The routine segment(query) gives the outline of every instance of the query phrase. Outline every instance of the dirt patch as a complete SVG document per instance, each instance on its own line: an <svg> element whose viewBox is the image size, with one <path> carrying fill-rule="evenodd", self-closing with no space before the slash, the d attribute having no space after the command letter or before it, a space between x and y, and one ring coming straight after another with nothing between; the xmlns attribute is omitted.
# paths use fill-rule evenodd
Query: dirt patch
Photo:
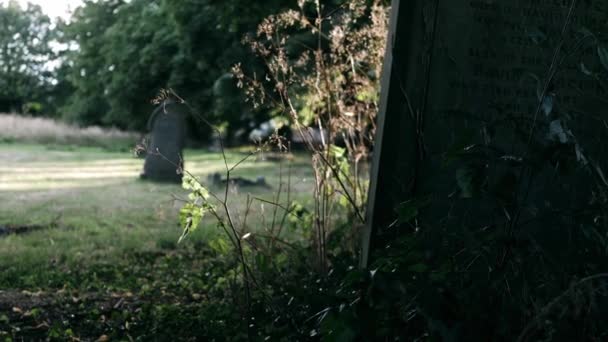
<svg viewBox="0 0 608 342"><path fill-rule="evenodd" d="M20 226L8 225L6 226L0 225L0 237L1 237L13 234L21 234L30 233L36 231L52 228L51 226L33 225L26 225Z"/></svg>
<svg viewBox="0 0 608 342"><path fill-rule="evenodd" d="M7 337L17 340L48 340L50 336L58 340L80 341L82 339L75 338L74 331L82 330L78 334L88 336L83 340L98 341L104 332L112 332L113 328L107 324L114 314L120 316L123 312L135 313L141 300L129 293L93 293L81 294L71 293L64 290L59 290L55 292L0 291L0 338ZM100 326L99 331L93 333L90 328ZM86 319L89 325L81 326Z"/></svg>
<svg viewBox="0 0 608 342"><path fill-rule="evenodd" d="M26 291L21 292L11 291L0 291L0 312L13 312L17 313L22 310L28 310L37 307L46 307L51 305L55 302L54 297L45 294L41 292L34 293Z"/></svg>
<svg viewBox="0 0 608 342"><path fill-rule="evenodd" d="M36 292L22 291L0 291L0 312L12 312L12 316L23 316L29 310L36 308L48 308L52 307L59 308L66 304L76 304L85 303L90 306L94 306L103 311L107 311L119 309L132 306L140 300L131 293L88 293L82 294L68 293L64 290L59 290L54 293L40 291Z"/></svg>

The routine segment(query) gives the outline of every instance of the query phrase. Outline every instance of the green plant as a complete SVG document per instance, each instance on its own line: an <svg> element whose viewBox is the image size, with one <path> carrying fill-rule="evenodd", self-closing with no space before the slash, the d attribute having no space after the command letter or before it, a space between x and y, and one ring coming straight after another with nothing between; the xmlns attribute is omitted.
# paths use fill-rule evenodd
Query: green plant
<svg viewBox="0 0 608 342"><path fill-rule="evenodd" d="M364 220L367 190L366 165L373 142L379 85L379 79L387 30L387 10L380 1L369 2L362 0L343 2L333 9L318 0L298 1L299 11L289 10L267 18L259 25L256 37L247 37L243 40L266 64L267 74L259 76L248 76L239 63L232 69L240 87L244 89L249 101L256 107L265 105L278 109L277 114L288 119L294 134L303 140L308 150L312 152L312 163L315 173L314 207L312 211L315 233L312 237L319 270L326 272L329 266L328 259L327 240L341 217L339 208L345 208L349 213L349 220L362 224Z"/></svg>
<svg viewBox="0 0 608 342"><path fill-rule="evenodd" d="M318 1L299 1L300 12L288 11L269 17L259 26L257 37L246 38L245 42L265 61L268 73L263 82L247 77L237 64L233 69L233 74L254 105L268 104L300 135L311 154L315 180L311 206L297 202L291 196L291 172L289 164L273 199L249 197L243 212L237 213L229 205L231 200L230 179L243 161L270 148L283 152L289 151L289 143L276 134L242 159L233 163L224 162L225 185L218 194L184 170L184 188L190 192L180 212L180 221L183 228L182 240L197 227L205 215L213 217L223 235L209 242L209 246L219 254L233 260L235 269L229 277L231 292L246 325L247 336L316 338L322 334L329 336L354 336L353 328L326 314L338 308L355 306L351 292L358 283L341 285L348 294L339 297L331 292L354 267L356 255L358 230L352 227L353 220L363 223L367 187L365 167L373 141L379 77L386 32L386 9L378 1L369 6L365 1L345 2L333 9L324 8ZM271 217L260 227L249 227L247 219L251 206L255 203L271 205ZM202 117L197 115L219 138L221 152L225 149L221 130ZM309 239L309 244L283 238L287 229ZM160 96L172 96L186 103L171 90ZM313 44L301 43L312 38ZM314 126L320 134L315 137Z"/></svg>

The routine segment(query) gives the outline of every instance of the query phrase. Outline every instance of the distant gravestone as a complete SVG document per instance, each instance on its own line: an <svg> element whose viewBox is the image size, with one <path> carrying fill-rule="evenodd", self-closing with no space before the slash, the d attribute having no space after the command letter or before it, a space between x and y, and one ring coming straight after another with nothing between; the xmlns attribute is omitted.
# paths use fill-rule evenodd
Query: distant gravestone
<svg viewBox="0 0 608 342"><path fill-rule="evenodd" d="M151 132L149 145L147 151L143 172L140 178L163 182L181 182L182 178L181 170L183 166L182 152L185 144L186 126L187 106L172 100L165 100L162 104L157 107L150 118L148 124L148 128Z"/></svg>
<svg viewBox="0 0 608 342"><path fill-rule="evenodd" d="M371 254L386 247L394 237L419 224L440 227L465 227L475 232L527 222L528 234L549 226L556 232L566 232L571 226L570 218L555 214L582 211L593 196L591 187L595 183L605 183L608 169L608 88L606 84L608 65L608 1L602 0L434 0L393 1L391 23L383 76L377 134L371 177L367 224L363 240L362 263L365 267ZM549 168L528 167L539 154L548 159L569 153L571 159L548 162ZM420 216L416 222L401 222L397 208L401 206ZM576 169L574 177L561 177L567 168Z"/></svg>

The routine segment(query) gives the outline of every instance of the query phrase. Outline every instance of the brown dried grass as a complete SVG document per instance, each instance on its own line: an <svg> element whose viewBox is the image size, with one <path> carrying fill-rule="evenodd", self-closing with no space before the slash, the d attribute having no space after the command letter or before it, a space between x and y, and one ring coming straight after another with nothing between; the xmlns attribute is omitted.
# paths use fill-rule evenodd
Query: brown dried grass
<svg viewBox="0 0 608 342"><path fill-rule="evenodd" d="M13 142L66 145L87 146L94 146L107 148L112 147L121 147L134 146L140 135L133 132L127 132L114 128L104 128L96 126L84 127L80 127L74 126L48 118L29 117L15 114L0 114L0 142Z"/></svg>

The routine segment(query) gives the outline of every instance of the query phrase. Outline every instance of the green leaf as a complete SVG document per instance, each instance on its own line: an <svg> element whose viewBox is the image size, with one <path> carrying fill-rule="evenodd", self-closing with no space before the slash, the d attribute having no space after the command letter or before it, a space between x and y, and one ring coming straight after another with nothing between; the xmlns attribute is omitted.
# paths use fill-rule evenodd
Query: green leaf
<svg viewBox="0 0 608 342"><path fill-rule="evenodd" d="M351 203L345 195L341 196L340 195L339 202L340 206L344 208L350 208L351 204Z"/></svg>
<svg viewBox="0 0 608 342"><path fill-rule="evenodd" d="M460 168L456 172L456 178L458 186L461 191L461 198L472 198L480 194L485 178L484 165L471 163Z"/></svg>
<svg viewBox="0 0 608 342"><path fill-rule="evenodd" d="M477 131L469 128L461 128L457 133L456 139L454 144L448 148L448 150L444 153L444 157L443 164L446 165L450 164L452 162L462 158L463 151L465 151L466 147L474 144L474 140L477 133Z"/></svg>
<svg viewBox="0 0 608 342"><path fill-rule="evenodd" d="M182 186L185 190L189 190L192 192L187 196L192 202L199 198L205 200L209 199L209 191L195 178L189 174L185 174L182 179Z"/></svg>
<svg viewBox="0 0 608 342"><path fill-rule="evenodd" d="M193 177L188 174L184 174L182 180L182 188L186 190L194 190L195 185L195 181L193 178Z"/></svg>
<svg viewBox="0 0 608 342"><path fill-rule="evenodd" d="M608 50L605 46L599 45L598 46L598 55L600 59L600 61L604 68L608 71Z"/></svg>
<svg viewBox="0 0 608 342"><path fill-rule="evenodd" d="M428 266L424 265L426 264L419 263L417 264L415 264L408 267L408 270L412 272L421 273L425 272L428 270Z"/></svg>
<svg viewBox="0 0 608 342"><path fill-rule="evenodd" d="M210 241L209 244L210 248L219 254L223 254L222 255L226 254L230 252L230 246L228 242L225 238L221 237L218 238Z"/></svg>
<svg viewBox="0 0 608 342"><path fill-rule="evenodd" d="M430 204L431 198L429 197L419 199L413 199L399 204L396 210L398 215L398 223L407 223L417 217L420 209Z"/></svg>
<svg viewBox="0 0 608 342"><path fill-rule="evenodd" d="M548 96L545 96L542 102L541 107L542 112L547 116L550 115L553 110L554 104L554 97L550 95L546 95Z"/></svg>
<svg viewBox="0 0 608 342"><path fill-rule="evenodd" d="M333 157L337 159L341 158L345 155L346 151L346 149L332 144L329 148L330 149L330 153Z"/></svg>
<svg viewBox="0 0 608 342"><path fill-rule="evenodd" d="M193 203L186 203L180 210L179 216L180 224L183 229L182 234L177 242L179 243L188 235L193 231L197 229L206 211L206 207L202 206L198 206Z"/></svg>
<svg viewBox="0 0 608 342"><path fill-rule="evenodd" d="M378 92L374 89L366 89L359 91L355 96L355 97L358 101L365 102L370 102L377 101L378 99Z"/></svg>
<svg viewBox="0 0 608 342"><path fill-rule="evenodd" d="M588 76L592 76L593 74L593 72L587 68L587 67L584 62L581 62L580 65L581 72Z"/></svg>
<svg viewBox="0 0 608 342"><path fill-rule="evenodd" d="M267 256L261 253L257 253L255 257L256 264L258 268L261 272L265 272L269 271L270 265L269 260Z"/></svg>
<svg viewBox="0 0 608 342"><path fill-rule="evenodd" d="M539 44L546 40L547 38L545 34L537 27L530 27L526 29L529 38L531 38L535 44Z"/></svg>
<svg viewBox="0 0 608 342"><path fill-rule="evenodd" d="M350 312L339 314L329 310L322 316L321 325L321 329L323 337L323 341L336 342L346 342L357 341L357 333L352 329L357 326Z"/></svg>

